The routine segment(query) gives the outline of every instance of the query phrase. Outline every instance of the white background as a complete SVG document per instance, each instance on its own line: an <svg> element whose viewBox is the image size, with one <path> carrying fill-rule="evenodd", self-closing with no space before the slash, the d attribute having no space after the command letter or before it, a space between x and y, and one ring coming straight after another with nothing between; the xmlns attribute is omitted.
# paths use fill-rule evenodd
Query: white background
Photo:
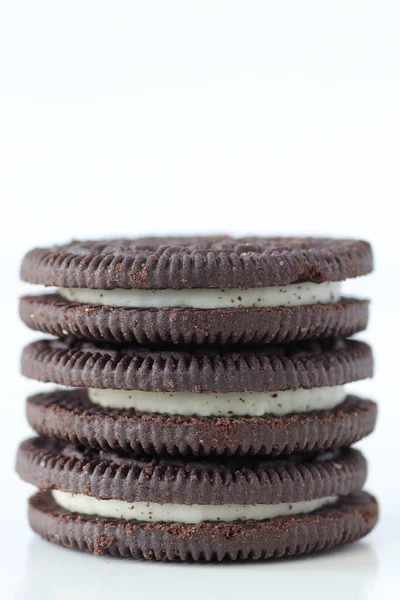
<svg viewBox="0 0 400 600"><path fill-rule="evenodd" d="M400 412L398 385L399 283L398 224L400 132L400 4L396 1L220 1L47 1L14 1L0 3L0 155L1 397L1 592L4 599L125 598L241 598L245 597L292 598L399 598L398 558L400 550L398 486L397 447ZM52 546L35 537L27 528L25 501L31 490L12 473L16 444L30 432L24 420L24 396L39 386L22 379L17 371L21 346L36 336L17 322L17 296L27 288L18 283L19 261L29 247L83 237L197 231L202 232L326 234L366 238L373 242L377 265L376 275L349 283L348 292L374 297L371 327L362 337L373 344L377 361L376 380L361 385L362 392L380 401L380 422L375 435L361 444L371 462L368 488L378 494L383 508L380 526L363 542L337 552L308 559L246 566L161 565L96 558Z"/></svg>

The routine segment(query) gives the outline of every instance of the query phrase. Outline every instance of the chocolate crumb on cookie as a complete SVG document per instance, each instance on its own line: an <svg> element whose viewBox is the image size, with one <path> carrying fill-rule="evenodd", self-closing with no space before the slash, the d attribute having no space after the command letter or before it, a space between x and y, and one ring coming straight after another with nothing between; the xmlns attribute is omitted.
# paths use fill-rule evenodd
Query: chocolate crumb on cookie
<svg viewBox="0 0 400 600"><path fill-rule="evenodd" d="M193 344L198 345L253 344L333 337L346 337L364 329L368 320L368 301L341 297L340 281L370 273L373 267L371 247L367 242L356 240L337 240L325 238L254 238L233 239L227 236L214 237L121 239L117 240L74 242L61 246L34 249L25 256L20 270L23 281L59 288L56 293L20 298L20 314L25 323L32 328L61 337L72 336L82 339L150 344Z"/></svg>

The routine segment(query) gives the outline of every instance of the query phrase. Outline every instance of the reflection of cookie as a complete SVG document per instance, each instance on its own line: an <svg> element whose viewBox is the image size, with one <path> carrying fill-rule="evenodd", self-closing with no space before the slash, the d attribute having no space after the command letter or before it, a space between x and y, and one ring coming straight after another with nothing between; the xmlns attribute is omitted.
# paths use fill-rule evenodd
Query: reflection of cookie
<svg viewBox="0 0 400 600"><path fill-rule="evenodd" d="M105 449L121 448L135 453L196 455L249 454L271 455L286 454L293 452L320 450L332 447L349 446L373 431L376 419L376 403L349 396L335 408L280 416L268 415L253 417L213 417L181 416L161 414L148 414L130 409L115 409L105 408L90 401L86 390L76 390L60 390L27 398L27 413L29 423L40 435Z"/></svg>
<svg viewBox="0 0 400 600"><path fill-rule="evenodd" d="M30 501L30 519L33 528L44 537L63 545L97 553L171 560L184 559L263 558L309 552L352 541L368 533L377 521L377 506L372 496L360 492L366 476L366 463L360 452L350 449L306 456L296 455L279 460L275 459L228 460L219 462L199 461L186 462L181 459L135 459L126 455L77 449L73 446L38 438L21 443L17 460L17 470L22 477L43 490Z"/></svg>
<svg viewBox="0 0 400 600"><path fill-rule="evenodd" d="M22 298L20 308L22 318L30 327L63 337L71 335L79 338L112 341L132 341L157 344L161 343L209 345L233 343L249 344L348 336L365 328L368 317L368 301L341 298L339 281L368 273L372 270L371 248L366 242L349 240L271 238L267 239L251 238L240 240L221 238L161 238L99 242L77 242L48 249L34 249L25 256L21 271L22 279L34 283L60 287L59 294Z"/></svg>

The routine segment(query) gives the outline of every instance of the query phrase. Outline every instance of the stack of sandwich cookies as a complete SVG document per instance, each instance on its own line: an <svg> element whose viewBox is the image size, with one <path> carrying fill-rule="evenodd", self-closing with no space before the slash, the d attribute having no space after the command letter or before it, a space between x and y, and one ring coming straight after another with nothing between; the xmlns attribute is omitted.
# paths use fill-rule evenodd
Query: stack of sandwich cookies
<svg viewBox="0 0 400 600"><path fill-rule="evenodd" d="M54 294L21 298L21 314L27 325L62 338L37 341L25 348L22 359L23 375L63 387L27 398L28 421L39 436L21 444L16 468L22 477L42 490L30 500L30 521L34 530L50 541L100 554L173 560L256 559L311 552L354 541L371 531L377 519L377 501L363 490L367 464L359 452L348 447L373 431L376 418L376 404L351 394L351 382L373 376L371 348L360 341L340 339L366 327L368 315L368 301L341 298L338 281L370 272L372 265L371 249L365 242L300 239L233 240L229 238L125 240L114 242L75 242L65 247L32 250L23 261L22 275L25 280L61 288Z"/></svg>

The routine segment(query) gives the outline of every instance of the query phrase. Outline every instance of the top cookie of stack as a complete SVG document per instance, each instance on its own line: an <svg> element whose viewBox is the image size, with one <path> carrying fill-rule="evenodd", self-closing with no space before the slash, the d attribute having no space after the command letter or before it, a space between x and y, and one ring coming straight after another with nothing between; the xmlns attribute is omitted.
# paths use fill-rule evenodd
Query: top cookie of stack
<svg viewBox="0 0 400 600"><path fill-rule="evenodd" d="M334 337L347 337L366 328L368 317L368 301L341 297L340 281L369 273L372 269L372 255L370 245L364 241L303 238L249 238L235 239L225 236L216 237L123 239L119 240L75 242L61 246L34 249L24 257L21 272L22 279L31 283L58 287L57 293L22 297L20 305L21 317L29 327L58 336L98 341L207 346L218 345L257 345Z"/></svg>

